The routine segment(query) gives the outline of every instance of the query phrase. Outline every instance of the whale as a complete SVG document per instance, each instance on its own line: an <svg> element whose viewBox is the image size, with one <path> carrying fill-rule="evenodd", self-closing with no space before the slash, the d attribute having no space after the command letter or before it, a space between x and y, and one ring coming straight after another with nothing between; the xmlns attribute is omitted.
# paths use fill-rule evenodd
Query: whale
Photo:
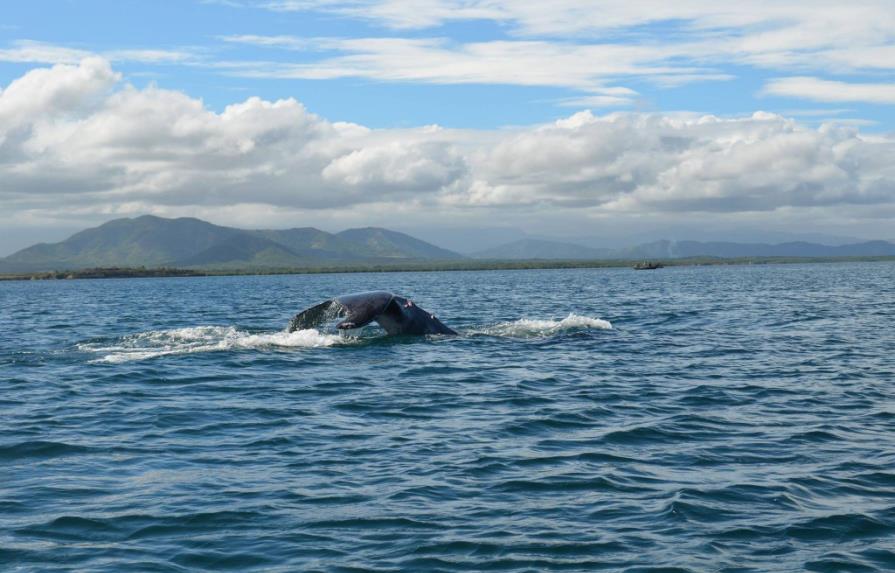
<svg viewBox="0 0 895 573"><path fill-rule="evenodd" d="M341 331L360 328L375 321L390 335L425 335L432 334L457 335L455 331L445 325L433 314L423 309L407 298L385 291L371 291L344 295L333 298L301 311L293 317L288 326L288 332L316 328L337 318L344 318L335 327Z"/></svg>

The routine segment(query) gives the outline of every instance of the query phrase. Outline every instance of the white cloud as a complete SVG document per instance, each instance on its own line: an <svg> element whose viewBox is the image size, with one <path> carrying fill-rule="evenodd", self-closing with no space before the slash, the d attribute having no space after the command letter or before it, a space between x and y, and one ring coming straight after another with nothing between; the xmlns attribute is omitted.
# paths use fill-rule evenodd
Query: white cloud
<svg viewBox="0 0 895 573"><path fill-rule="evenodd" d="M386 144L364 147L333 159L322 171L323 180L334 185L362 188L381 194L396 190L401 191L407 190L424 193L440 190L461 178L466 170L465 162L458 152L445 142L410 143L403 141L392 141Z"/></svg>
<svg viewBox="0 0 895 573"><path fill-rule="evenodd" d="M47 63L51 64L60 63L72 64L92 55L88 51L26 40L21 40L13 43L11 48L0 49L0 61L20 63Z"/></svg>
<svg viewBox="0 0 895 573"><path fill-rule="evenodd" d="M581 91L586 94L572 100L573 105L614 106L631 104L636 91L626 87L610 85L616 78L641 75L655 75L658 81L678 85L695 81L730 79L725 75L699 72L699 68L664 63L661 49L633 45L552 43L543 41L493 41L458 44L442 38L358 38L354 39L239 36L225 37L225 41L297 49L317 48L335 51L343 54L306 63L272 62L221 62L216 65L230 75L252 78L313 79L320 80L349 77L405 82L422 82L444 84L503 84L507 85L563 87Z"/></svg>
<svg viewBox="0 0 895 573"><path fill-rule="evenodd" d="M326 38L244 33L217 37L221 42L300 52L262 61L213 61L214 50L121 48L98 54L111 61L156 64L201 65L228 75L250 78L310 79L360 78L377 81L447 84L492 84L563 88L577 92L559 105L624 108L637 102L633 94L607 94L606 89L628 88L644 81L665 89L693 83L734 80L734 65L781 70L787 75L820 76L824 73L883 72L895 70L895 13L890 0L858 0L848 3L819 0L806 9L803 0L757 0L737 3L697 0L631 2L619 0L558 0L548 3L523 0L248 0L226 4L261 7L278 11L317 11L345 18L363 19L388 28L387 37ZM73 64L90 54L81 49L24 40L0 50L0 61ZM439 36L452 30L436 28L440 25L463 20L486 20L498 24L502 32L477 42ZM430 29L430 38L407 30Z"/></svg>
<svg viewBox="0 0 895 573"><path fill-rule="evenodd" d="M186 50L133 49L124 49L120 50L115 50L102 53L103 57L113 62L136 62L153 64L164 63L183 63L195 61L200 57L193 52Z"/></svg>
<svg viewBox="0 0 895 573"><path fill-rule="evenodd" d="M803 46L829 45L860 34L867 42L891 38L894 18L889 0L858 0L845 4L831 0L817 0L808 9L801 0L753 0L749 2L725 3L712 0L681 0L674 2L659 0L641 0L637 2L622 0L555 0L548 3L531 0L270 0L259 3L263 7L279 11L322 11L369 20L394 28L425 28L460 20L493 20L509 25L518 34L568 36L572 34L586 35L661 22L677 22L693 34L712 34L723 28L751 28L755 34L744 39L744 46L757 41L772 49L791 49Z"/></svg>
<svg viewBox="0 0 895 573"><path fill-rule="evenodd" d="M194 62L200 60L200 55L190 50L132 49L112 50L98 53L87 50L29 40L17 40L8 48L0 49L0 62L55 64L76 64L85 58L96 56L112 62L134 62L155 64L162 63L183 63Z"/></svg>
<svg viewBox="0 0 895 573"><path fill-rule="evenodd" d="M395 30L432 28L458 20L490 20L498 23L514 38L533 39L558 47L570 41L580 45L628 44L633 41L653 52L652 63L671 57L690 58L689 67L701 67L698 62L732 62L777 69L821 69L839 72L853 70L895 70L895 11L890 0L857 0L846 4L832 0L817 0L807 8L803 0L755 0L748 2L718 2L714 0L643 0L636 2L621 0L556 0L549 2L521 0L275 0L260 3L264 7L281 11L320 11L371 21ZM651 32L649 26L657 24L662 26ZM696 74L704 80L706 74Z"/></svg>
<svg viewBox="0 0 895 573"><path fill-rule="evenodd" d="M815 129L777 115L762 113L740 118L723 118L707 115L618 113L602 116L582 111L551 124L498 130L451 130L433 126L414 129L370 129L360 125L330 122L313 114L292 98L271 102L253 97L215 113L185 93L150 87L142 90L123 84L106 61L87 58L79 64L32 70L0 91L0 199L4 221L23 214L48 218L101 213L222 214L231 217L245 205L256 219L282 220L286 213L328 213L332 216L385 223L396 213L419 224L450 218L453 224L484 219L544 221L576 218L666 217L674 213L714 213L713 219L756 213L823 213L830 221L847 211L854 217L871 217L895 209L895 142L882 137L864 138L856 128L827 124Z"/></svg>
<svg viewBox="0 0 895 573"><path fill-rule="evenodd" d="M225 35L219 37L222 41L237 44L242 44L265 47L272 47L296 50L302 50L307 49L315 44L314 39L287 35L280 35L270 36L251 34L242 34L240 35Z"/></svg>
<svg viewBox="0 0 895 573"><path fill-rule="evenodd" d="M321 80L350 77L384 81L454 84L494 84L561 87L581 92L563 103L599 107L616 107L634 104L631 96L605 93L606 88L629 89L620 84L642 78L664 89L700 82L729 81L736 77L722 67L732 64L787 70L827 70L841 72L895 70L895 17L874 3L845 12L837 6L822 4L811 10L797 9L790 3L768 4L763 11L716 7L700 1L658 7L654 10L631 10L628 3L603 2L605 10L570 0L557 6L522 2L500 7L496 12L517 25L515 38L470 42L459 42L437 37L312 38L289 36L238 35L221 37L225 42L304 52L303 61L219 62L215 65L228 74L242 77ZM380 8L389 13L404 2L379 3L289 2L290 9L324 9L359 16L360 5L369 18ZM409 12L441 23L439 7L455 6L451 17L464 19L462 6L427 0ZM661 33L638 30L630 27L660 22L665 23ZM539 28L554 18L556 27ZM589 34L567 37L583 30ZM318 51L335 52L320 57Z"/></svg>
<svg viewBox="0 0 895 573"><path fill-rule="evenodd" d="M345 15L380 21L394 28L418 28L434 26L448 21L485 19L494 20L501 20L506 16L496 2L485 2L473 0L463 0L447 2L436 0L408 0L379 2L366 0L341 1L335 0L267 0L261 5L270 10L284 12L295 12L313 10L322 10Z"/></svg>
<svg viewBox="0 0 895 573"><path fill-rule="evenodd" d="M780 116L758 113L748 118L724 119L711 116L616 114L598 118L584 111L552 126L522 132L506 138L473 170L483 183L475 192L476 202L492 205L531 203L566 205L621 213L685 211L716 212L768 211L788 207L895 201L895 168L867 169L870 158L888 157L895 151L893 144L871 145L862 141L855 131L827 126L812 131ZM857 161L856 151L860 150L863 160Z"/></svg>
<svg viewBox="0 0 895 573"><path fill-rule="evenodd" d="M85 58L78 66L58 65L48 69L35 69L9 84L0 94L0 144L14 131L27 125L50 121L61 114L76 114L84 108L89 108L119 80L120 76L112 70L108 62L99 58Z"/></svg>
<svg viewBox="0 0 895 573"><path fill-rule="evenodd" d="M895 104L895 83L853 83L825 80L813 77L789 77L776 79L767 83L763 90L764 94L799 98L822 102L840 103L845 102L857 102L883 104Z"/></svg>

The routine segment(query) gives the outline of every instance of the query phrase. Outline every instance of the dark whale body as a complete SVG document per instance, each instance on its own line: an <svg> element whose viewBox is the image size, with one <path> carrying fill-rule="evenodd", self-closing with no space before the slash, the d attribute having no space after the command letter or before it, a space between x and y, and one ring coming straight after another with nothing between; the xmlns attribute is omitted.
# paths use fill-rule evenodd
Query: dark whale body
<svg viewBox="0 0 895 573"><path fill-rule="evenodd" d="M410 300L386 291L371 291L340 296L309 308L296 315L291 321L288 328L289 332L318 327L324 323L339 317L345 317L336 327L341 330L360 328L375 320L389 335L406 334L418 335L433 334L449 334L453 335L458 334L442 323L432 314L417 306Z"/></svg>

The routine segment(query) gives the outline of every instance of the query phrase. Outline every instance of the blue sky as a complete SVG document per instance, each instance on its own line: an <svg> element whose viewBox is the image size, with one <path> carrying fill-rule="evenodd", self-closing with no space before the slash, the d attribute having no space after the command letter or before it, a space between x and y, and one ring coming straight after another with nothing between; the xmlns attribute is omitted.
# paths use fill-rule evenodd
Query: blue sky
<svg viewBox="0 0 895 573"><path fill-rule="evenodd" d="M322 0L44 1L6 3L0 25L0 223L7 229L0 255L38 239L57 240L72 231L116 217L152 213L165 216L193 216L244 227L315 226L331 230L360 225L380 225L443 237L458 229L471 237L528 233L619 242L647 238L754 238L831 235L866 238L889 237L895 202L895 18L891 0L819 1L753 0L746 2L631 0Z"/></svg>
<svg viewBox="0 0 895 573"><path fill-rule="evenodd" d="M747 65L749 53L723 55L716 58L677 56L662 63L695 70L676 72L678 82L644 69L606 76L604 84L636 91L623 102L602 104L575 103L588 92L557 78L555 84L527 85L524 78L513 84L497 76L493 83L469 77L397 80L373 73L366 77L345 76L322 80L289 77L285 70L267 70L264 77L251 77L251 65L315 65L345 53L336 46L323 46L320 39L339 40L366 38L435 39L455 48L471 43L536 41L565 46L612 45L654 47L658 52L674 44L702 41L710 51L712 41L688 19L645 21L635 18L620 27L552 32L529 31L518 20L476 18L444 21L435 17L424 25L404 25L388 18L363 17L364 3L302 2L302 9L284 10L290 3L260 2L116 2L91 0L83 1L40 1L8 3L0 30L0 46L9 51L35 44L101 54L128 51L158 51L160 60L121 57L114 65L130 82L139 87L151 82L202 98L210 108L218 110L250 93L271 100L294 96L314 112L333 120L358 122L373 127L413 126L434 123L450 127L482 128L535 123L556 119L575 109L659 111L688 111L726 115L743 115L762 110L800 118L807 122L835 121L856 124L869 131L891 131L895 126L895 94L881 102L855 100L826 102L813 97L775 95L764 89L769 82L782 77L807 76L849 83L894 83L893 67L829 66L819 59L812 67L810 48L807 57L772 64ZM769 17L768 21L711 31L725 41L769 27L792 25ZM0 85L7 83L48 57L15 62L0 57ZM308 45L298 48L234 40L241 36L303 40ZM825 52L829 46L819 41L815 52ZM360 6L357 10L345 14L345 7ZM231 64L248 64L248 71Z"/></svg>

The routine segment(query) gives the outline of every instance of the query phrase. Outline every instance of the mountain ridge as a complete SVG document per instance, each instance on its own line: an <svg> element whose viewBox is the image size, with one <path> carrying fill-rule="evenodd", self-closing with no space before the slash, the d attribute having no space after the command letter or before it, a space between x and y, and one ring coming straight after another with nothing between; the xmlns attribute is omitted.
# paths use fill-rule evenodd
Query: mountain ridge
<svg viewBox="0 0 895 573"><path fill-rule="evenodd" d="M170 219L151 215L116 219L76 233L67 239L56 243L37 243L0 260L0 272L31 272L99 267L261 268L292 267L422 260L458 260L463 256L399 232L373 227L350 229L334 234L311 227L271 230L258 229L252 230L216 225L196 218L186 217Z"/></svg>
<svg viewBox="0 0 895 573"><path fill-rule="evenodd" d="M590 258L615 259L669 259L699 257L730 258L759 257L806 257L895 256L895 243L881 240L867 241L843 245L825 245L801 241L795 241L777 244L763 243L752 243L684 241L660 240L624 248L602 249L587 247L578 243L532 239L523 239L469 254L472 258L482 260L577 260Z"/></svg>
<svg viewBox="0 0 895 573"><path fill-rule="evenodd" d="M172 218L144 215L133 218L120 218L80 231L57 243L37 243L0 260L0 274L41 272L105 267L210 269L233 270L308 268L463 260L467 257L404 233L378 227L360 227L332 233L311 227L297 227L286 229L243 229L218 225L192 217ZM659 240L623 248L600 248L573 242L528 237L470 254L471 259L500 261L545 260L629 260L707 257L729 259L756 257L834 257L895 256L895 242L879 240L840 245L827 245L802 241L778 243L752 243Z"/></svg>

